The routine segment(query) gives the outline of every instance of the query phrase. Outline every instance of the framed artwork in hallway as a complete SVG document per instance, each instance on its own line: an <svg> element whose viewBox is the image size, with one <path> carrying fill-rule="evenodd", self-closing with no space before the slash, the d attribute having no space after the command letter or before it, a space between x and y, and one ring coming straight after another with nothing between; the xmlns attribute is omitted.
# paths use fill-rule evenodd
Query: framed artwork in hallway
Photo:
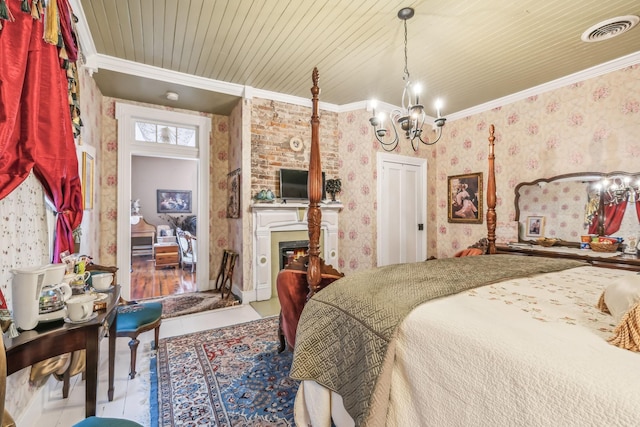
<svg viewBox="0 0 640 427"><path fill-rule="evenodd" d="M189 190L167 190L157 189L157 213L192 213L192 192Z"/></svg>

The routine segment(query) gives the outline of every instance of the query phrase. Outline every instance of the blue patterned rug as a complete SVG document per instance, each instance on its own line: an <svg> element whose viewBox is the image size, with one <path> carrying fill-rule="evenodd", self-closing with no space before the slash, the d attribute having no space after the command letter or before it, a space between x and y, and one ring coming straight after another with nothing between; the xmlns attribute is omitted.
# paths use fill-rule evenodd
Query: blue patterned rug
<svg viewBox="0 0 640 427"><path fill-rule="evenodd" d="M278 317L271 317L242 324L175 337L160 340L157 358L158 400L156 417L159 426L293 426L293 405L298 383L288 377L292 356L291 352L278 353ZM150 419L154 420L154 404Z"/></svg>

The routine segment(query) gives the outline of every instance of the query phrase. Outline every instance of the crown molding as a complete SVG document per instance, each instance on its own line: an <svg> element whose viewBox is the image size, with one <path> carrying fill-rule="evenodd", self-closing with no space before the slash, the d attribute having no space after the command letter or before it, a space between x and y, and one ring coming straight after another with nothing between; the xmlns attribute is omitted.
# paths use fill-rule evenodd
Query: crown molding
<svg viewBox="0 0 640 427"><path fill-rule="evenodd" d="M481 113L519 101L523 100L529 97L538 95L596 77L640 63L640 51L633 53L599 65L572 74L528 89L500 98L448 115L446 119L450 122Z"/></svg>
<svg viewBox="0 0 640 427"><path fill-rule="evenodd" d="M80 0L70 0L70 4L74 15L78 18L78 22L76 22L76 26L82 58L82 66L90 71L88 72L92 74L98 70L98 66L96 60L97 51L89 27L88 28L86 17Z"/></svg>
<svg viewBox="0 0 640 427"><path fill-rule="evenodd" d="M161 81L166 81L178 84L240 97L244 95L244 86L242 85L196 76L190 74L169 70L162 68L139 63L110 56L99 54L96 56L99 69L107 69L113 71Z"/></svg>
<svg viewBox="0 0 640 427"><path fill-rule="evenodd" d="M250 92L252 96L251 97L266 99L296 105L312 108L312 100L309 98L305 98L297 96L255 88L251 88ZM339 110L340 106L334 104L323 102L319 102L318 108L321 110L332 112L340 112Z"/></svg>

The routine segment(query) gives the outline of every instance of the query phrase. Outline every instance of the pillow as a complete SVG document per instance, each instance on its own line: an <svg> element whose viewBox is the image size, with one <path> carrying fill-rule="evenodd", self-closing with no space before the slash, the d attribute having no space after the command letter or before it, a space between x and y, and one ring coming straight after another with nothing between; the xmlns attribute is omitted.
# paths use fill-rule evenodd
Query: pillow
<svg viewBox="0 0 640 427"><path fill-rule="evenodd" d="M625 277L607 286L604 292L604 301L608 309L615 319L618 324L626 312L634 305L640 301L640 275L634 274Z"/></svg>

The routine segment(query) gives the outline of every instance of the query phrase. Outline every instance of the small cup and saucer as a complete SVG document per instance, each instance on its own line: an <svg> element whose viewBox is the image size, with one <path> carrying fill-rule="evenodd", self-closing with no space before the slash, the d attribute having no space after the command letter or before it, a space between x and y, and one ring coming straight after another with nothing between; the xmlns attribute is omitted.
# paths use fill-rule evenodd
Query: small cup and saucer
<svg viewBox="0 0 640 427"><path fill-rule="evenodd" d="M66 301L67 311L67 317L64 318L65 322L74 324L85 323L94 319L97 317L97 313L93 312L94 302L96 298L95 295L86 294L84 295L75 295L71 297Z"/></svg>

